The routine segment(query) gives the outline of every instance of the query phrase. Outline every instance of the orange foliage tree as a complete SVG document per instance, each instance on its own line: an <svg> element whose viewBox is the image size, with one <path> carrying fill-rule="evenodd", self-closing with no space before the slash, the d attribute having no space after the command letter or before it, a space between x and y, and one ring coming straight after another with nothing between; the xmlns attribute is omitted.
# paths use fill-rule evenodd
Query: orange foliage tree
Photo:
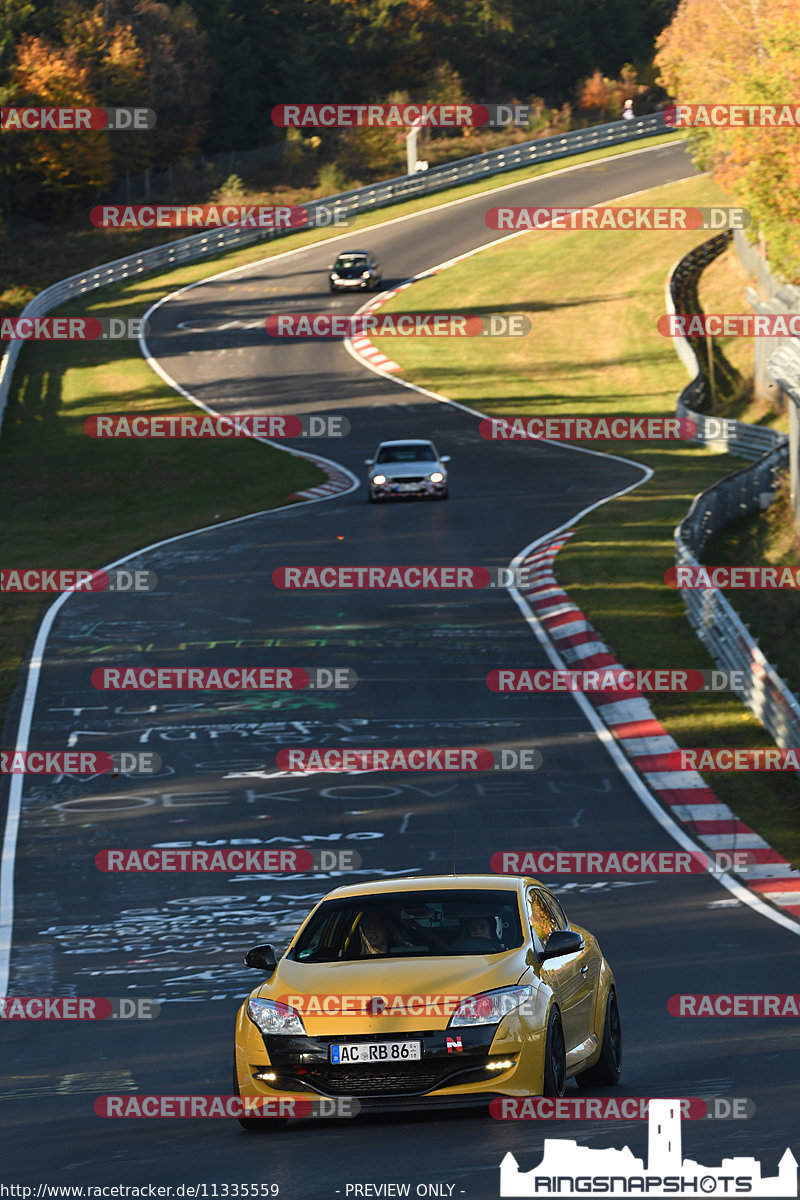
<svg viewBox="0 0 800 1200"><path fill-rule="evenodd" d="M73 132L21 132L4 136L15 138L16 179L27 199L41 199L57 211L70 204L83 192L108 186L113 178L112 158L109 146L109 134L104 131L81 130ZM99 98L91 89L89 67L81 61L75 47L54 47L41 38L28 36L21 39L12 75L13 101L16 106L57 107L99 107Z"/></svg>
<svg viewBox="0 0 800 1200"><path fill-rule="evenodd" d="M797 21L796 0L683 0L674 18L658 39L656 61L662 83L677 102L689 104L766 104L800 109L800 27ZM747 236L764 238L772 268L794 283L800 281L800 222L796 199L800 177L800 133L796 127L749 127L693 129L689 141L691 154L702 168L711 170L719 183L749 211L752 219Z"/></svg>

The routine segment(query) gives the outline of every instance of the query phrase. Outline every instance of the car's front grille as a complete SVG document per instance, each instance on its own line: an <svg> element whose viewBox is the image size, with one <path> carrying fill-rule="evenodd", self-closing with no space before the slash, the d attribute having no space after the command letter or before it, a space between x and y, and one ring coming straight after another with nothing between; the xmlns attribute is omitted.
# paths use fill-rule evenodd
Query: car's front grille
<svg viewBox="0 0 800 1200"><path fill-rule="evenodd" d="M402 1094L409 1095L420 1095L451 1082L458 1082L454 1077L466 1071L474 1072L485 1066L486 1054L470 1055L459 1054L457 1062L440 1059L393 1065L363 1066L345 1070L326 1064L315 1065L304 1070L297 1080L330 1095L344 1095L385 1096ZM281 1081L287 1077L281 1072Z"/></svg>
<svg viewBox="0 0 800 1200"><path fill-rule="evenodd" d="M394 478L390 477L389 480L390 483L420 483L425 480L425 476L421 475L419 476L403 476Z"/></svg>

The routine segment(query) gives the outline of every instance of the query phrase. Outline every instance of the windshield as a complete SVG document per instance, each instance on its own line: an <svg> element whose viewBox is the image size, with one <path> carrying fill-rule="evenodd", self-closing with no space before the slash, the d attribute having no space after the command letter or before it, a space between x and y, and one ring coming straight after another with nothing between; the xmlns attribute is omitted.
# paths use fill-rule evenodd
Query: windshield
<svg viewBox="0 0 800 1200"><path fill-rule="evenodd" d="M362 255L341 255L336 261L334 265L335 269L347 269L354 268L365 269L368 264L366 256Z"/></svg>
<svg viewBox="0 0 800 1200"><path fill-rule="evenodd" d="M304 929L291 955L297 961L314 963L373 958L484 955L518 948L523 942L516 892L506 891L437 890L433 889L324 901Z"/></svg>
<svg viewBox="0 0 800 1200"><path fill-rule="evenodd" d="M386 447L379 450L376 462L381 463L426 462L436 461L436 453L430 444L415 445L411 444Z"/></svg>

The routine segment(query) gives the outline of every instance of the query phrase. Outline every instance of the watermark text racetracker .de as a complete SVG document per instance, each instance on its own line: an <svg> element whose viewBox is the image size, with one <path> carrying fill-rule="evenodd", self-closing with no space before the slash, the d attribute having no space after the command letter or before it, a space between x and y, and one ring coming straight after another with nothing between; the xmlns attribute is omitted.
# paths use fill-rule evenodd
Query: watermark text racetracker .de
<svg viewBox="0 0 800 1200"><path fill-rule="evenodd" d="M533 747L491 749L468 747L398 747L357 749L348 747L310 748L301 749L284 747L276 755L277 766L288 772L297 771L302 773L404 771L445 771L536 770L541 766L543 759L540 751Z"/></svg>
<svg viewBox="0 0 800 1200"><path fill-rule="evenodd" d="M494 852L490 860L490 870L499 874L544 876L551 875L679 875L709 873L723 875L730 871L745 873L756 861L756 856L750 851L718 851L712 855L698 851L556 851L507 850Z"/></svg>
<svg viewBox="0 0 800 1200"><path fill-rule="evenodd" d="M398 589L421 590L478 590L515 587L524 576L524 569L492 566L390 565L340 565L323 565L280 566L273 570L271 578L275 588L287 590L391 590Z"/></svg>
<svg viewBox="0 0 800 1200"><path fill-rule="evenodd" d="M352 425L345 416L316 414L289 415L236 413L229 415L205 414L162 414L140 415L120 414L88 417L84 422L84 432L93 438L176 439L215 438L266 438L270 439L300 437L339 438L347 436Z"/></svg>
<svg viewBox="0 0 800 1200"><path fill-rule="evenodd" d="M482 418L478 432L483 439L495 441L546 440L560 441L567 440L662 441L692 440L698 435L698 424L690 418L619 415L611 417L601 415L578 414L574 415ZM719 418L707 418L704 427L704 437L707 441L729 439L736 427L736 421Z"/></svg>
<svg viewBox="0 0 800 1200"><path fill-rule="evenodd" d="M161 1006L156 1000L142 997L93 997L77 996L61 997L43 996L33 997L8 996L0 998L0 1019L9 1020L106 1020L110 1019L137 1020L155 1019L159 1015Z"/></svg>
<svg viewBox="0 0 800 1200"><path fill-rule="evenodd" d="M338 872L356 871L362 866L362 856L356 850L301 847L274 849L216 849L152 848L108 849L97 852L95 859L95 866L103 872L136 874L220 872L229 873L302 873L311 871Z"/></svg>
<svg viewBox="0 0 800 1200"><path fill-rule="evenodd" d="M163 205L159 204L119 205L99 205L90 210L90 220L95 227L108 229L182 229L237 228L287 231L319 227L346 227L351 221L346 209L336 204L331 205L317 202L311 207L240 204L214 205Z"/></svg>
<svg viewBox="0 0 800 1200"><path fill-rule="evenodd" d="M465 128L474 127L501 128L510 125L524 126L529 123L531 106L522 104L422 103L391 104L369 103L336 104L332 103L295 103L278 105L272 108L271 117L273 124L280 127L339 128L365 127L386 128Z"/></svg>
<svg viewBox="0 0 800 1200"><path fill-rule="evenodd" d="M800 566L791 565L773 566L759 565L743 566L714 566L702 565L686 565L669 567L664 575L665 582L670 588L693 590L710 589L731 590L800 589Z"/></svg>
<svg viewBox="0 0 800 1200"><path fill-rule="evenodd" d="M742 1017L749 1018L788 1017L797 1018L800 1014L800 994L677 994L669 997L667 1005L668 1012L675 1017Z"/></svg>
<svg viewBox="0 0 800 1200"><path fill-rule="evenodd" d="M142 318L96 317L32 317L20 316L0 318L0 340L44 340L48 341L97 340L137 340L149 333L149 324Z"/></svg>
<svg viewBox="0 0 800 1200"><path fill-rule="evenodd" d="M657 323L658 332L664 337L706 337L710 336L725 337L795 337L800 335L800 314L714 313L692 314L675 314L662 314Z"/></svg>
<svg viewBox="0 0 800 1200"><path fill-rule="evenodd" d="M669 771L787 771L800 772L800 747L761 747L747 748L711 747L707 748L681 749L672 751L663 756L663 769Z"/></svg>
<svg viewBox="0 0 800 1200"><path fill-rule="evenodd" d="M667 106L663 111L664 122L672 128L790 128L800 126L800 107L796 104L756 104L736 103L732 104L702 103L689 104L678 103Z"/></svg>
<svg viewBox="0 0 800 1200"><path fill-rule="evenodd" d="M604 693L638 695L642 693L685 693L731 691L744 690L745 674L744 670L645 668L632 669L619 666L596 668L495 668L486 675L486 686L491 692L546 694L559 692ZM512 574L516 587L526 583L526 575L523 568Z"/></svg>
<svg viewBox="0 0 800 1200"><path fill-rule="evenodd" d="M534 229L595 231L688 230L711 229L720 231L747 227L751 220L749 212L743 208L731 207L593 207L577 208L555 207L492 207L485 212L485 223L491 229L500 231Z"/></svg>
<svg viewBox="0 0 800 1200"><path fill-rule="evenodd" d="M107 591L112 592L150 592L156 589L158 581L154 571L140 570L113 569L108 571L79 568L53 569L17 567L0 569L0 593L87 592Z"/></svg>
<svg viewBox="0 0 800 1200"><path fill-rule="evenodd" d="M358 684L358 678L354 669L345 667L326 668L322 667L301 668L235 667L202 668L198 667L143 667L124 666L96 668L91 675L91 684L98 691L189 691L226 690L230 691L295 690L350 690Z"/></svg>
<svg viewBox="0 0 800 1200"><path fill-rule="evenodd" d="M265 330L270 337L309 338L351 338L356 336L439 337L480 337L487 336L518 337L527 336L532 328L532 320L523 313L490 313L466 315L437 312L366 312L357 314L301 313L272 314L265 319Z"/></svg>
<svg viewBox="0 0 800 1200"><path fill-rule="evenodd" d="M285 1097L214 1095L102 1095L94 1101L94 1111L99 1117L114 1118L205 1118L258 1117L268 1119L348 1118L357 1116L360 1110L360 1102L353 1097L300 1099Z"/></svg>
<svg viewBox="0 0 800 1200"><path fill-rule="evenodd" d="M10 750L0 752L0 774L17 775L49 775L65 777L88 775L154 775L160 771L163 762L158 754L148 751L94 751Z"/></svg>
<svg viewBox="0 0 800 1200"><path fill-rule="evenodd" d="M651 1097L569 1097L557 1098L543 1097L511 1098L495 1098L489 1103L490 1114L498 1120L637 1120L648 1121ZM756 1109L755 1101L746 1097L683 1097L678 1102L681 1120L747 1120L754 1116Z"/></svg>
<svg viewBox="0 0 800 1200"><path fill-rule="evenodd" d="M0 132L19 132L34 131L72 132L105 130L114 131L139 131L154 128L157 120L156 111L146 107L33 107L14 106L0 108Z"/></svg>

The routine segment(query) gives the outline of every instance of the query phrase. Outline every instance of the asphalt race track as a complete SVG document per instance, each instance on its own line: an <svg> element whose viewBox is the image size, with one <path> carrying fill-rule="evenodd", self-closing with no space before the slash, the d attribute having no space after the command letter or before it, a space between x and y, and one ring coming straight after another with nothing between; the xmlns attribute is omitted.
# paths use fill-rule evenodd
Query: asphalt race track
<svg viewBox="0 0 800 1200"><path fill-rule="evenodd" d="M485 688L492 667L551 665L507 591L295 593L273 587L272 571L285 565L506 565L525 547L642 476L634 464L551 445L490 443L479 437L476 418L365 370L335 341L269 340L263 318L281 311L355 311L362 299L328 295L324 270L333 250L323 243L225 275L170 298L151 315L150 352L167 375L214 411L341 413L352 422L350 437L312 445L363 478L363 460L381 438L428 436L451 458L451 499L445 504L366 505L364 487L323 502L294 505L140 551L129 563L156 571L160 588L150 596L73 595L54 616L35 695L30 746L156 751L165 766L154 780L29 778L25 786L16 856L15 911L8 994L155 997L163 1006L153 1022L6 1022L0 1028L5 1072L3 1175L16 1183L277 1183L285 1200L335 1200L351 1184L446 1185L440 1194L480 1199L498 1196L498 1166L509 1149L526 1170L539 1162L544 1135L646 1153L645 1122L499 1122L482 1113L299 1122L274 1136L245 1133L234 1120L103 1120L92 1109L100 1094L228 1094L234 1013L259 976L241 965L247 947L267 940L282 948L313 901L353 875L109 875L96 870L93 856L104 848L246 844L358 850L361 878L488 870L490 855L501 848L668 850L676 848L628 788L571 696L497 696ZM553 881L570 917L594 931L617 976L623 1021L624 1061L619 1096L748 1097L757 1107L752 1119L683 1123L684 1153L711 1166L723 1157L756 1156L770 1175L797 1133L797 1025L786 1019L676 1020L666 1010L673 992L800 992L797 936L738 903L709 876ZM274 764L280 746L535 746L544 758L540 771L520 772L286 776ZM334 693L101 693L92 688L89 673L99 665L351 667L360 677L357 689ZM497 238L482 219L496 192L398 221L385 209L374 232L344 235L336 245L374 249L388 286ZM600 203L695 173L675 144L626 154L506 190L509 203L576 206Z"/></svg>

